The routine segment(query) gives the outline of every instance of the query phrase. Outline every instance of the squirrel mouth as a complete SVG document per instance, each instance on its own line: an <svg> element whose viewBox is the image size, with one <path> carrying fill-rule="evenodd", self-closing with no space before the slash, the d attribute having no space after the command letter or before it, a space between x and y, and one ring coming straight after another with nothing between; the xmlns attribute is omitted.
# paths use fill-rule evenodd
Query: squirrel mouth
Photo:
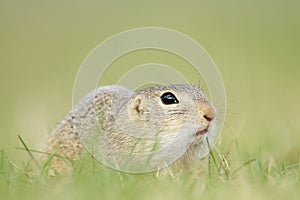
<svg viewBox="0 0 300 200"><path fill-rule="evenodd" d="M200 131L197 131L195 134L196 137L201 136L207 133L208 131L208 127Z"/></svg>

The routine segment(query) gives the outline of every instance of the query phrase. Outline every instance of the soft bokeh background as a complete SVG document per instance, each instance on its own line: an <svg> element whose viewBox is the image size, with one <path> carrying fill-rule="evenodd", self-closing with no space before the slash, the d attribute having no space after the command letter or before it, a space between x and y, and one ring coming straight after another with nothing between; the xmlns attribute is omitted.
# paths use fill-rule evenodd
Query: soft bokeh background
<svg viewBox="0 0 300 200"><path fill-rule="evenodd" d="M191 36L207 50L219 68L227 90L228 114L222 140L225 144L237 139L240 152L248 158L261 154L268 154L278 163L292 164L300 161L300 95L299 91L300 79L300 2L291 0L283 1L168 1L81 1L77 0L43 1L26 0L28 1L0 0L0 89L1 93L0 104L0 146L12 160L18 161L23 153L13 147L20 145L16 134L20 134L31 148L40 148L51 130L71 108L72 88L78 68L87 54L99 43L114 34L133 28L149 26L163 27L177 30ZM149 62L159 62L177 66L181 64L173 56L153 51L154 52L137 52L115 63L116 68L132 66ZM116 71L107 75L107 83L113 83ZM187 72L189 67L183 66L182 70Z"/></svg>

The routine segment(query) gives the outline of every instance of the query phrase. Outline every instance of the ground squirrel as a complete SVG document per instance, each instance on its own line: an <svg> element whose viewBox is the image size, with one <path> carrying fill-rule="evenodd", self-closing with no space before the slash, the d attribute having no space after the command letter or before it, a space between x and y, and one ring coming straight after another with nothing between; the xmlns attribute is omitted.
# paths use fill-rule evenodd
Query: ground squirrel
<svg viewBox="0 0 300 200"><path fill-rule="evenodd" d="M215 123L216 109L209 101L201 89L196 86L185 84L179 84L175 85L164 85L151 87L134 92L124 87L115 85L99 87L85 96L64 118L56 127L51 134L47 144L47 152L59 155L74 160L78 160L85 147L105 164L111 166L115 161L122 164L122 160L127 155L135 154L138 156L131 158L136 160L134 164L138 165L138 159L145 159L141 155L156 151L156 157L153 161L151 169L146 167L145 171L164 166L162 163L166 164L170 164L174 162L183 166L188 166L191 161L195 160L202 150L204 142L203 138L211 133ZM69 166L61 158L54 156L52 159L50 173L55 172L61 173ZM124 171L131 171L136 169L131 165L131 170L124 165ZM153 150L154 145L157 149ZM142 169L136 168L137 171Z"/></svg>

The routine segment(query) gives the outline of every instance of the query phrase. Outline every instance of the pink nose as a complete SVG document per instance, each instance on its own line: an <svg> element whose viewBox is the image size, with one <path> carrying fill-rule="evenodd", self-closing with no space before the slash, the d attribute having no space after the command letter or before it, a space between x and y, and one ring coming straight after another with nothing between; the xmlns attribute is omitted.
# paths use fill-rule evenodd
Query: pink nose
<svg viewBox="0 0 300 200"><path fill-rule="evenodd" d="M199 104L199 108L203 113L203 117L209 122L213 120L216 116L216 111L215 109L211 104L207 103L200 102Z"/></svg>

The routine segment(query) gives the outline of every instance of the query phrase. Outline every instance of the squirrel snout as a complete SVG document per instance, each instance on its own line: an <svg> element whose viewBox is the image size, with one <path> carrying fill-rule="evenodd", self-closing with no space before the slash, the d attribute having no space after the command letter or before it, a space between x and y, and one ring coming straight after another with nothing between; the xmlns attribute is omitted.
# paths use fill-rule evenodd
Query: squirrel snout
<svg viewBox="0 0 300 200"><path fill-rule="evenodd" d="M209 122L213 120L216 116L216 111L214 107L210 104L209 103L205 103L201 102L199 105L199 109L203 114L203 118L204 118Z"/></svg>

